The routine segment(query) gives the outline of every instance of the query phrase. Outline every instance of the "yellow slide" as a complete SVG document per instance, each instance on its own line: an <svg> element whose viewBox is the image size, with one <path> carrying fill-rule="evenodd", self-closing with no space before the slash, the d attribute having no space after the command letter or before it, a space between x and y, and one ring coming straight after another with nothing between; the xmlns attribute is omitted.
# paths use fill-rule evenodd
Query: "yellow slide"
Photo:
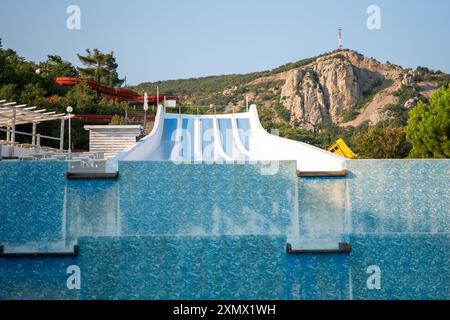
<svg viewBox="0 0 450 320"><path fill-rule="evenodd" d="M332 153L345 157L349 159L353 159L357 157L357 156L347 145L343 139L339 139L326 150L330 151Z"/></svg>

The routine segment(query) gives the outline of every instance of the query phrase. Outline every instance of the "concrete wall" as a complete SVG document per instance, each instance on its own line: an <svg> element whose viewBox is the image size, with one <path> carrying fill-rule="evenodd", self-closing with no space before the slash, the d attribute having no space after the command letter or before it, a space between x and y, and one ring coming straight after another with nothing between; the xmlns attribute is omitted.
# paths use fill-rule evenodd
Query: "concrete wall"
<svg viewBox="0 0 450 320"><path fill-rule="evenodd" d="M128 126L124 125L89 125L84 127L85 129L89 131L90 140L89 144L90 152L101 152L105 154L105 158L112 158L122 151L132 146L136 143L136 138L141 132L141 126L137 125Z"/></svg>

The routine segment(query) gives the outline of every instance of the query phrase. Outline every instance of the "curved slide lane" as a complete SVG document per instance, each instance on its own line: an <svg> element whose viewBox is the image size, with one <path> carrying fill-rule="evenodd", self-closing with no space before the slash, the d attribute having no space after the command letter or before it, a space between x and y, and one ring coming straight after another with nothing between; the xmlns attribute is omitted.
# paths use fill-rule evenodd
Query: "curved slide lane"
<svg viewBox="0 0 450 320"><path fill-rule="evenodd" d="M323 172L338 175L345 173L346 159L329 152L304 143L283 138L270 134L263 129L258 116L256 106L252 105L249 112L244 113L221 115L194 115L166 113L163 107L158 107L154 128L149 135L107 163L107 172L118 171L118 161L154 161L197 162L236 162L297 160L297 169L302 173L318 174Z"/></svg>

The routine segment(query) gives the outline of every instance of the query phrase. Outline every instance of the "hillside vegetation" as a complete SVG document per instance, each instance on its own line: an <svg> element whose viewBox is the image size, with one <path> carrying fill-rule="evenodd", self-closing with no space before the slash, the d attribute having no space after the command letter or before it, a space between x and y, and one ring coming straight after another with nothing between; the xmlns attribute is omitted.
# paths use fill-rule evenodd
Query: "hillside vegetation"
<svg viewBox="0 0 450 320"><path fill-rule="evenodd" d="M257 105L262 124L267 130L276 129L282 137L303 141L324 149L341 137L362 158L448 157L448 104L448 87L450 76L440 71L433 71L423 67L409 70L388 62L384 64L353 51L345 50L333 52L287 64L271 70L250 73L144 83L133 88L141 92L155 93L157 85L162 93L178 94L183 113L237 112L245 110L245 98ZM39 63L27 61L12 50L2 48L0 43L0 98L42 108L60 113L69 105L73 106L75 113L113 114L114 123L126 124L126 113L131 108L139 110L142 106L134 106L109 100L82 84L69 88L56 86L53 79L58 76L84 76L103 81L107 84L120 83L116 70L117 64L112 53L104 54L97 50L87 51L87 56L80 56L87 67L80 70L58 56L49 55L47 60ZM72 130L74 148L88 148L88 136L81 121L74 119ZM41 133L55 136L59 134L59 124L43 123L38 126ZM109 61L108 68L102 69L104 58Z"/></svg>
<svg viewBox="0 0 450 320"><path fill-rule="evenodd" d="M433 71L421 66L415 70L406 69L388 62L382 63L351 50L333 52L287 64L272 70L247 74L239 74L143 83L134 88L141 92L155 92L157 85L162 93L178 94L183 112L192 113L203 113L243 111L245 107L245 95L250 102L257 105L263 126L267 129L276 129L284 137L299 140L324 148L328 146L339 138L344 138L350 146L361 158L405 158L411 154L412 144L407 140L406 129L409 112L421 102L426 104L437 89L450 83L450 76L440 71Z"/></svg>
<svg viewBox="0 0 450 320"><path fill-rule="evenodd" d="M251 83L255 80L276 75L292 69L304 66L316 60L320 56L312 58L304 59L293 63L289 63L271 70L242 74L223 75L183 79L142 83L132 88L141 93L148 92L156 92L156 88L159 87L161 93L174 94L180 96L183 106L208 107L212 104L216 105L217 110L222 111L228 108L235 106L243 109L244 95L248 94L249 96L256 97L258 101L260 97L267 100L269 95L271 100L273 95L273 89L282 84L281 82L273 81L262 81L265 83Z"/></svg>

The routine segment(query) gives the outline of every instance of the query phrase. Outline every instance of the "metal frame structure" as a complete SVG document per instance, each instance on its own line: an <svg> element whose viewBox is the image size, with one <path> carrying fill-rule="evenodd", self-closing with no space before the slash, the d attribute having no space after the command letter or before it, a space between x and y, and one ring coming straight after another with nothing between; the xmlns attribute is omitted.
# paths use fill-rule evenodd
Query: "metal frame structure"
<svg viewBox="0 0 450 320"><path fill-rule="evenodd" d="M64 132L65 120L72 118L75 115L68 115L64 113L58 114L55 112L46 112L46 109L37 109L37 107L28 107L24 104L18 104L15 102L8 102L5 100L0 100L0 131L6 132L6 143L14 146L16 143L16 134L31 136L32 140L31 144L37 147L41 147L40 142L41 138L60 141L60 151L63 151L64 141ZM37 124L48 121L54 121L56 120L61 121L60 133L60 137L54 137L41 135L37 133ZM27 133L16 130L16 126L22 124L32 124L32 133Z"/></svg>

